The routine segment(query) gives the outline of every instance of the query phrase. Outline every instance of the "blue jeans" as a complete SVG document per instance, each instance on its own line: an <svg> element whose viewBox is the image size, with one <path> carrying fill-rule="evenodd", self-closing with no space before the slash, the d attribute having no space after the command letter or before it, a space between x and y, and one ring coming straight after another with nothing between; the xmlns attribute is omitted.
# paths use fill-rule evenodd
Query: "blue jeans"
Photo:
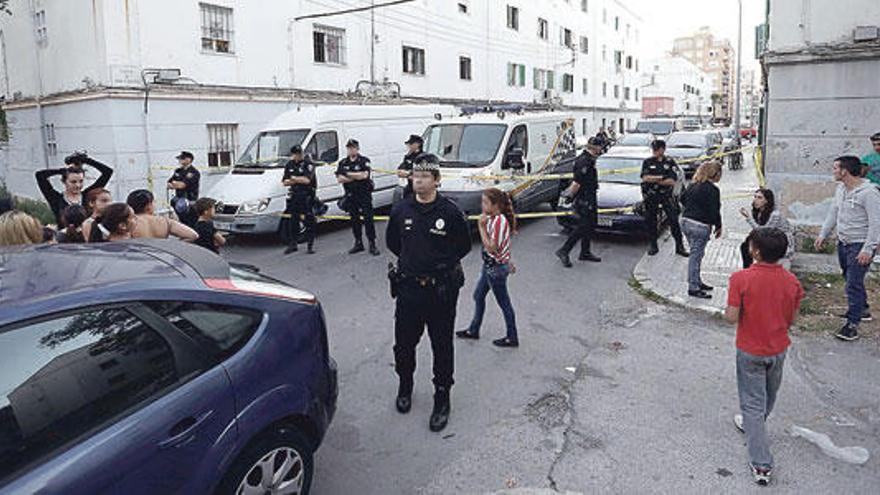
<svg viewBox="0 0 880 495"><path fill-rule="evenodd" d="M479 334L485 310L485 301L487 294L491 289L504 316L507 329L507 338L513 341L518 341L515 315L507 288L507 279L510 273L509 264L499 264L490 266L484 265L481 274L474 291L475 310L473 318L468 331L475 336Z"/></svg>
<svg viewBox="0 0 880 495"><path fill-rule="evenodd" d="M683 218L681 222L681 227L683 232L687 239L690 250L690 255L688 259L688 287L689 291L697 291L701 290L702 281L700 273L702 260L704 256L706 247L711 235L711 227L689 219Z"/></svg>
<svg viewBox="0 0 880 495"><path fill-rule="evenodd" d="M846 281L845 289L848 301L847 320L850 324L857 325L861 322L862 314L867 310L867 297L865 285L865 279L871 265L863 266L858 263L856 258L863 248L863 243L848 243L838 242L838 253L839 263Z"/></svg>
<svg viewBox="0 0 880 495"><path fill-rule="evenodd" d="M736 369L738 393L750 462L758 467L773 468L773 458L769 449L769 443L765 421L773 409L782 380L786 351L774 356L756 356L737 349Z"/></svg>

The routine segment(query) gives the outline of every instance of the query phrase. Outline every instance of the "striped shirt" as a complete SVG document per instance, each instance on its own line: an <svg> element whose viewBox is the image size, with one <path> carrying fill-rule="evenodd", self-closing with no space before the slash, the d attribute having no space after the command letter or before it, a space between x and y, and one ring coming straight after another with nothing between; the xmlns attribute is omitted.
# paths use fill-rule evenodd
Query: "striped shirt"
<svg viewBox="0 0 880 495"><path fill-rule="evenodd" d="M486 253L493 259L500 264L505 264L509 262L511 258L510 243L511 245L511 234L510 223L504 215L500 214L489 218L487 225L487 232L489 240L497 246L497 254Z"/></svg>

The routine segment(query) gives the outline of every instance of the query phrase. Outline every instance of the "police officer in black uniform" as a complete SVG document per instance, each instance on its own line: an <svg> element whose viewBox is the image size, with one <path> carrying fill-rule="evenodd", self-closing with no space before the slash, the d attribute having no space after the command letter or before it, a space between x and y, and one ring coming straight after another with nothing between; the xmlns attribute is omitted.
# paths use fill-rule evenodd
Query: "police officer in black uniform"
<svg viewBox="0 0 880 495"><path fill-rule="evenodd" d="M403 195L404 198L411 196L413 193L413 186L411 177L414 161L419 155L423 153L423 137L416 135L410 135L409 139L404 143L408 146L408 151L398 169L398 177L407 179L407 185L404 190Z"/></svg>
<svg viewBox="0 0 880 495"><path fill-rule="evenodd" d="M645 217L649 232L651 242L648 254L652 256L659 252L657 241L659 234L659 212L664 211L676 244L676 254L686 257L690 254L685 250L678 218L679 214L678 200L674 195L674 189L679 177L680 169L674 160L665 155L666 143L662 140L656 140L651 145L653 156L644 160L641 171L643 203Z"/></svg>
<svg viewBox="0 0 880 495"><path fill-rule="evenodd" d="M365 251L362 236L362 228L365 223L370 255L378 256L380 253L376 245L376 236L373 215L372 195L373 185L369 158L360 155L358 141L350 138L346 145L348 156L339 162L335 173L339 183L343 184L345 195L344 201L346 211L350 214L353 234L356 242L348 254L353 254Z"/></svg>
<svg viewBox="0 0 880 495"><path fill-rule="evenodd" d="M289 187L285 213L288 217L282 219L282 237L288 244L284 254L288 254L298 251L298 244L301 222L304 223L308 254L314 254L314 245L315 231L317 222L314 211L314 203L317 185L315 168L309 157L304 157L302 146L294 145L290 150L291 158L285 166L282 182L284 186Z"/></svg>
<svg viewBox="0 0 880 495"><path fill-rule="evenodd" d="M176 158L179 162L179 166L168 181L168 189L175 190L175 198L172 199L172 206L181 222L192 228L198 220L198 216L195 212L193 206L195 202L199 197L200 173L192 164L194 159L194 155L187 151L182 151Z"/></svg>
<svg viewBox="0 0 880 495"><path fill-rule="evenodd" d="M590 250L591 239L597 220L597 205L598 175L596 167L596 159L601 153L601 140L593 136L588 142L587 148L577 159L574 166L574 178L570 186L562 193L563 197L572 201L574 211L577 216L577 226L570 234L562 248L557 251L556 255L567 269L573 266L568 255L578 241L582 242L579 261L601 262L601 258L594 255Z"/></svg>
<svg viewBox="0 0 880 495"><path fill-rule="evenodd" d="M457 303L460 289L464 283L464 275L460 261L469 253L471 246L468 224L462 211L450 200L436 193L440 180L439 161L435 155L422 154L415 161L413 171L414 194L400 202L393 208L387 228L386 242L388 247L398 258L398 265L390 270L392 294L396 299L394 356L399 382L396 406L400 413L408 413L412 404L413 376L415 369L416 347L426 327L431 343L433 358L434 405L429 422L430 431L438 432L446 427L450 412L450 389L453 384L454 362L453 339Z"/></svg>

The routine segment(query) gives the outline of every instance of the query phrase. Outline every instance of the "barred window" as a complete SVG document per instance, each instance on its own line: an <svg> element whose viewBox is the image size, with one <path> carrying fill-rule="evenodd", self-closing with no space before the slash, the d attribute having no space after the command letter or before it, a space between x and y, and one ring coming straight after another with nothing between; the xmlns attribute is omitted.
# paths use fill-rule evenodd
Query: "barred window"
<svg viewBox="0 0 880 495"><path fill-rule="evenodd" d="M570 74L563 74L563 80L562 91L566 93L572 93L574 90L574 76Z"/></svg>
<svg viewBox="0 0 880 495"><path fill-rule="evenodd" d="M238 146L238 124L207 124L208 138L208 163L209 167L226 167L230 166L234 163Z"/></svg>
<svg viewBox="0 0 880 495"><path fill-rule="evenodd" d="M459 59L459 71L461 80L472 80L472 63L471 58L462 56Z"/></svg>
<svg viewBox="0 0 880 495"><path fill-rule="evenodd" d="M346 63L346 43L345 30L338 28L316 24L313 31L314 61L317 63L321 63L343 65Z"/></svg>
<svg viewBox="0 0 880 495"><path fill-rule="evenodd" d="M50 156L54 156L57 155L57 150L58 150L54 123L50 123L45 125L45 139L46 143L47 151Z"/></svg>
<svg viewBox="0 0 880 495"><path fill-rule="evenodd" d="M417 75L425 75L425 51L426 50L407 46L403 46L402 52L403 60L403 72L408 74Z"/></svg>
<svg viewBox="0 0 880 495"><path fill-rule="evenodd" d="M48 37L46 21L46 12L44 8L34 13L35 34L38 46L45 47L48 43Z"/></svg>
<svg viewBox="0 0 880 495"><path fill-rule="evenodd" d="M200 3L202 36L201 36L202 50L206 52L223 53L234 53L233 36L234 32L233 25L233 9L204 3Z"/></svg>

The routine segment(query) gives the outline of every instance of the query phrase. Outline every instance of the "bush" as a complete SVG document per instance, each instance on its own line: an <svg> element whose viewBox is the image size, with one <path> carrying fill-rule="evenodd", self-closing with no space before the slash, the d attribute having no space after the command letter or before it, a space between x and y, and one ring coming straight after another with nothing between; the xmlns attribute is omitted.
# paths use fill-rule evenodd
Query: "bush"
<svg viewBox="0 0 880 495"><path fill-rule="evenodd" d="M29 214L38 219L42 224L46 225L55 223L55 217L47 203L41 200L37 200L19 197L12 195L7 189L5 184L0 180L0 198L12 198L13 208Z"/></svg>

